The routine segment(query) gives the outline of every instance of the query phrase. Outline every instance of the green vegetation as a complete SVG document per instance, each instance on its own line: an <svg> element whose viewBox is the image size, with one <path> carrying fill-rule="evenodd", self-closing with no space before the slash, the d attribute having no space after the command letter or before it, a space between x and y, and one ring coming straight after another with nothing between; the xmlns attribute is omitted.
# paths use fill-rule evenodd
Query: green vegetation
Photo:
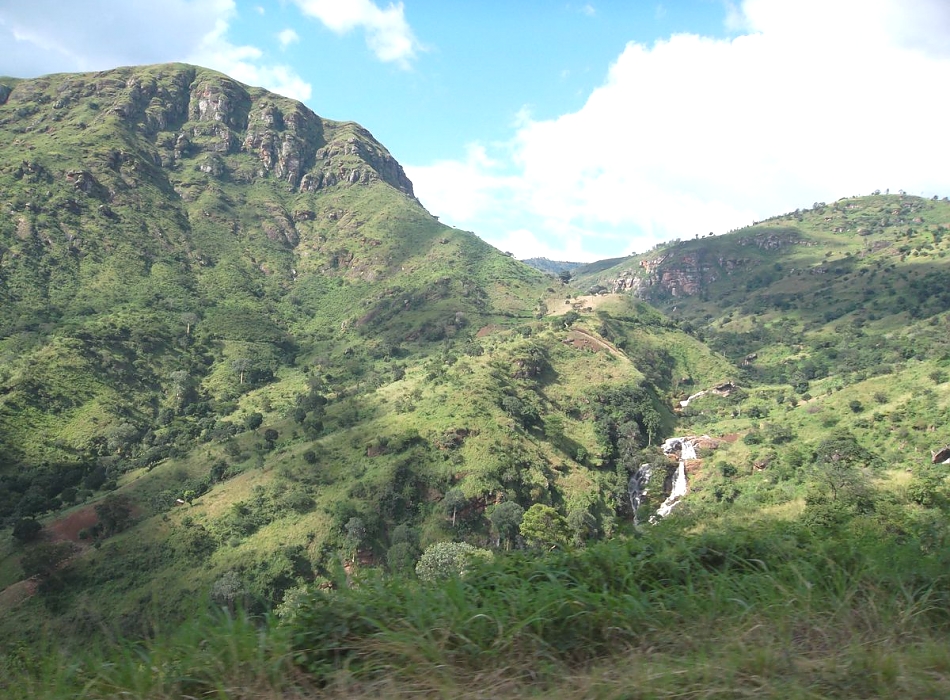
<svg viewBox="0 0 950 700"><path fill-rule="evenodd" d="M359 125L322 120L301 105L190 65L166 65L13 82L0 118L0 297L0 694L12 698L397 696L728 697L940 697L948 694L947 466L931 455L950 444L950 302L943 279L950 203L893 194L854 198L785 215L721 237L676 242L640 256L543 274L427 215L395 160ZM672 488L678 464L661 450L666 438L693 435L697 454L684 465L690 490L667 519L647 524Z"/></svg>

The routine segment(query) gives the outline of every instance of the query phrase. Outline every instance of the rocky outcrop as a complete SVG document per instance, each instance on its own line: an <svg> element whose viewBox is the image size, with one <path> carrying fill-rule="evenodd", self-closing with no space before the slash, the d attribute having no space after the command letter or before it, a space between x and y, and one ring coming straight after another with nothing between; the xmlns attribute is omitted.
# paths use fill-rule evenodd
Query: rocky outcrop
<svg viewBox="0 0 950 700"><path fill-rule="evenodd" d="M366 129L352 122L340 123L326 122L328 144L316 152L316 163L313 169L305 175L300 184L300 189L304 191L315 191L342 183L354 184L367 184L375 180L381 180L410 196L414 196L412 184L401 166L389 153Z"/></svg>
<svg viewBox="0 0 950 700"><path fill-rule="evenodd" d="M664 296L679 297L696 295L706 286L716 281L726 274L748 263L748 259L744 258L710 257L701 251L693 251L676 255L665 255L657 258L640 261L638 269L625 272L613 283L613 292L631 292L640 298L651 299Z"/></svg>
<svg viewBox="0 0 950 700"><path fill-rule="evenodd" d="M0 86L0 102L23 102L24 128L33 129L61 120L61 112L78 106L95 121L114 118L126 126L136 146L134 156L125 150L114 170L122 174L126 185L135 186L138 178L123 171L147 166L173 169L192 168L213 178L228 179L276 178L297 191L310 192L338 186L359 186L381 181L412 197L413 188L402 167L366 129L354 123L324 120L302 103L256 88L251 88L218 73L183 63L115 69L99 73L46 77ZM101 177L99 171L83 164L81 170ZM108 189L117 183L102 181ZM87 177L76 185L82 189ZM249 168L247 154L254 158Z"/></svg>
<svg viewBox="0 0 950 700"><path fill-rule="evenodd" d="M761 263L762 256L750 251L750 255L736 255L734 249L723 254L723 246L691 241L680 246L669 248L657 257L640 260L637 267L622 272L612 283L612 290L617 293L627 292L648 300L696 296L708 286L738 270ZM752 247L762 251L776 251L791 245L813 246L818 244L802 237L798 230L783 228L768 228L760 232L733 240L731 245L740 248Z"/></svg>
<svg viewBox="0 0 950 700"><path fill-rule="evenodd" d="M325 144L323 120L300 103L293 103L293 109L286 113L270 100L263 100L251 111L242 146L244 152L257 156L260 162L258 175L262 177L270 173L294 187L299 187L307 170L314 166L316 151Z"/></svg>

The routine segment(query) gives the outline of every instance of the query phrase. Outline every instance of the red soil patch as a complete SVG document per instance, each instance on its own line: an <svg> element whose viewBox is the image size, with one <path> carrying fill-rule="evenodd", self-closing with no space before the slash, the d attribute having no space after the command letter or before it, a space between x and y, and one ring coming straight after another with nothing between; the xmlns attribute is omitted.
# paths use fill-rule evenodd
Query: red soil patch
<svg viewBox="0 0 950 700"><path fill-rule="evenodd" d="M734 443L738 438L738 433L732 433L722 437L722 440L729 443Z"/></svg>
<svg viewBox="0 0 950 700"><path fill-rule="evenodd" d="M495 324L490 324L485 326L478 330L476 334L476 338L481 338L492 334L498 331L501 327Z"/></svg>
<svg viewBox="0 0 950 700"><path fill-rule="evenodd" d="M92 528L98 523L98 518L93 505L78 510L69 515L50 524L46 529L53 541L70 541L76 543L80 542L79 534L80 530Z"/></svg>

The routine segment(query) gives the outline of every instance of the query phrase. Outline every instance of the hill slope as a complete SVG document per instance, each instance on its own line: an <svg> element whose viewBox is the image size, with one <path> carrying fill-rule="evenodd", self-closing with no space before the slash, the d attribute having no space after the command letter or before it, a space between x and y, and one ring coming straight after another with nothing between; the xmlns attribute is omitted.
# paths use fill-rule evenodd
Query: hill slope
<svg viewBox="0 0 950 700"><path fill-rule="evenodd" d="M597 310L550 309L547 300L564 292L563 284L432 218L413 196L411 183L383 146L356 124L324 121L304 106L204 69L176 64L10 82L0 110L0 202L11 215L0 222L0 355L0 517L20 529L41 518L40 544L24 547L11 540L0 549L0 586L18 585L37 547L71 546L81 555L43 587L57 614L35 599L16 603L3 625L28 631L44 619L67 636L103 625L135 630L156 620L181 619L206 605L211 585L233 575L264 608L279 602L289 589L328 575L339 560L411 565L428 543L455 538L500 543L488 515L502 501L552 504L571 519L581 540L616 532L626 517L629 470L657 456L654 445L674 428L669 394L682 375L710 384L730 377L734 369L650 308L618 297ZM96 600L94 616L82 611L83 600Z"/></svg>
<svg viewBox="0 0 950 700"><path fill-rule="evenodd" d="M129 693L152 697L218 692L281 696L337 678L342 695L385 687L444 695L465 688L534 692L538 681L580 697L629 695L629 668L643 668L645 694L734 695L736 686L768 696L940 696L946 689L947 452L950 397L949 301L943 283L948 203L880 194L815 206L723 236L669 244L637 258L603 261L574 270L571 287L434 220L418 203L398 163L359 125L324 121L302 105L194 66L166 65L0 83L0 266L0 514L11 535L0 539L0 688L24 697ZM59 652L105 636L133 641L66 665ZM254 626L241 617L208 622L204 610L279 611L283 622ZM675 492L676 510L657 527L650 516ZM136 642L191 619L199 621L143 647Z"/></svg>

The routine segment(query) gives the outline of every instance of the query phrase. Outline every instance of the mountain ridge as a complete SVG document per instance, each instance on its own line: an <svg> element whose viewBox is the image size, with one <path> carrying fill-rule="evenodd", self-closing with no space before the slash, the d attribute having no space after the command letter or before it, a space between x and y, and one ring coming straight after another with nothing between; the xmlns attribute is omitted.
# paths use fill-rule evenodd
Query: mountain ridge
<svg viewBox="0 0 950 700"><path fill-rule="evenodd" d="M492 552L504 567L551 549L608 552L611 539L637 549L617 555L652 567L657 553L691 548L697 531L711 538L694 552L697 567L718 571L734 525L844 543L895 537L926 559L940 540L947 479L930 464L930 450L947 443L950 299L939 282L946 271L948 203L893 195L871 196L795 212L729 235L667 244L639 257L603 261L575 269L571 285L532 269L469 234L440 224L418 203L397 162L357 124L325 121L296 103L200 68L176 64L16 81L0 114L0 238L0 517L12 536L0 538L0 638L36 640L42 628L75 645L108 631L135 639L218 606L270 611L375 569L407 580L430 547L460 544ZM653 513L683 478L689 485L666 526L638 526L632 505ZM661 445L705 435L693 460L664 454ZM759 573L767 545L750 538L746 569Z"/></svg>

